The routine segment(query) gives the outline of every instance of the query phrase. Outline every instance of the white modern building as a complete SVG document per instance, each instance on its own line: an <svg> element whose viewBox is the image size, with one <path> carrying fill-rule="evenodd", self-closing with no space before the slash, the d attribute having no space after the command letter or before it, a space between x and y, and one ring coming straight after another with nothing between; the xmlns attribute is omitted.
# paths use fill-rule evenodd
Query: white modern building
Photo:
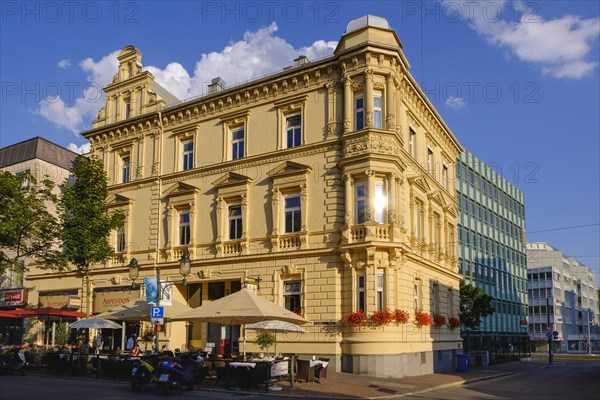
<svg viewBox="0 0 600 400"><path fill-rule="evenodd" d="M573 258L567 256L547 243L541 242L527 243L528 290L529 308L529 332L532 343L535 342L536 349L541 350L547 349L547 338L545 334L549 331L558 332L557 342L555 346L555 351L566 352L589 352L588 342L592 351L596 352L600 351L600 336L598 332L598 303L597 284L593 271Z"/></svg>

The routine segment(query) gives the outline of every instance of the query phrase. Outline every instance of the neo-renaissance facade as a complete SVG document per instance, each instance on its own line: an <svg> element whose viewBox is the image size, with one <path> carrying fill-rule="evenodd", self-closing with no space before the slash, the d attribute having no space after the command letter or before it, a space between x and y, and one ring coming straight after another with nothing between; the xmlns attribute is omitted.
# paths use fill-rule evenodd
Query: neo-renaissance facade
<svg viewBox="0 0 600 400"><path fill-rule="evenodd" d="M179 282L178 259L188 250L193 266L186 285L175 283L172 299L196 307L235 291L250 277L260 279L258 294L309 319L308 333L300 336L278 335L278 350L285 353L330 355L336 370L378 376L416 375L454 369L454 355L463 351L459 330L445 326L417 327L414 323L415 309L449 318L458 315L459 287L455 185L455 165L461 146L411 75L399 39L384 18L366 16L350 22L332 56L312 63L300 56L292 67L275 74L230 88L214 78L207 95L183 103L163 89L141 65L142 53L130 45L119 53L119 70L105 90L107 102L90 129L82 134L90 141L92 155L103 161L109 181L109 208L124 210L127 222L112 238L116 251L115 258L90 270L91 291L81 294L93 313L105 311L107 299L140 297L141 291L131 291L127 265L134 256L140 264L140 277L154 277L158 268L163 279ZM239 338L239 330L196 322L167 324L159 339L174 348L188 342L197 347ZM383 308L409 310L410 323L377 327L351 327L340 322L346 313L362 309L369 315ZM54 289L81 290L81 279L73 275L48 280L47 272L32 271L29 278L38 291Z"/></svg>

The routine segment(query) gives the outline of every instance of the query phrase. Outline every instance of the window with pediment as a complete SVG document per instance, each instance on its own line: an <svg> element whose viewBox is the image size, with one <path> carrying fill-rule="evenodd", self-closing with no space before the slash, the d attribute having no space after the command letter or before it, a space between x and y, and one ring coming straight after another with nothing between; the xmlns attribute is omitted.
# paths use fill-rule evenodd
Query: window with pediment
<svg viewBox="0 0 600 400"><path fill-rule="evenodd" d="M216 191L217 229L216 248L218 255L246 254L248 249L249 206L248 195L249 189L252 179L246 176L230 172L225 174L220 178L213 182L213 186Z"/></svg>
<svg viewBox="0 0 600 400"><path fill-rule="evenodd" d="M308 184L308 176L311 171L311 167L288 161L271 170L268 174L271 178L272 186L272 244L274 248L295 248L299 247L306 248L307 242Z"/></svg>
<svg viewBox="0 0 600 400"><path fill-rule="evenodd" d="M183 251L187 250L192 254L196 236L195 233L197 228L195 204L197 203L198 188L181 182L179 182L165 189L163 196L166 202L167 212L167 219L166 246L169 256L173 259L179 259Z"/></svg>

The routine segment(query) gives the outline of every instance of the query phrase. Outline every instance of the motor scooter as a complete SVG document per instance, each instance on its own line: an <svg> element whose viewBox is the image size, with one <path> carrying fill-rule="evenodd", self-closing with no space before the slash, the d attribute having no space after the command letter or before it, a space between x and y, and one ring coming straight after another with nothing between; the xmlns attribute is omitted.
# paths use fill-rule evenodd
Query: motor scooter
<svg viewBox="0 0 600 400"><path fill-rule="evenodd" d="M0 371L2 372L13 373L17 372L24 376L25 374L25 366L26 362L24 354L20 351L19 347L8 351L0 355Z"/></svg>
<svg viewBox="0 0 600 400"><path fill-rule="evenodd" d="M135 362L131 372L131 386L134 391L140 391L144 389L149 385L154 383L158 383L158 378L156 374L156 367L158 363L158 354L152 354L148 356L140 358L137 362Z"/></svg>
<svg viewBox="0 0 600 400"><path fill-rule="evenodd" d="M196 368L194 364L189 364L185 365L181 364L177 358L170 358L172 359L163 360L158 363L157 372L156 374L158 378L157 386L163 394L168 394L177 388L183 393L182 387L184 387L188 390L193 390L196 376Z"/></svg>

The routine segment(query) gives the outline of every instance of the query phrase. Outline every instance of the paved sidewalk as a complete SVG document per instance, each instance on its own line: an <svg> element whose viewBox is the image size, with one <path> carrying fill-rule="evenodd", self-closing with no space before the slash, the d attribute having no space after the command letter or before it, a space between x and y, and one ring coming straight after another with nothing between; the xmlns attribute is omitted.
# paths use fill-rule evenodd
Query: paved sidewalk
<svg viewBox="0 0 600 400"><path fill-rule="evenodd" d="M327 381L322 383L294 383L294 389L290 388L289 382L281 382L277 384L283 389L271 394L281 396L304 397L355 398L371 399L402 396L446 387L457 386L482 380L498 378L529 370L546 367L548 363L533 361L516 361L485 367L469 367L469 371L465 373L456 372L441 374L432 374L394 379L390 378L380 378L344 373L337 373L329 371ZM212 383L204 383L196 386L196 390L225 390L221 387L216 386ZM267 395L266 393L253 391L248 393Z"/></svg>

